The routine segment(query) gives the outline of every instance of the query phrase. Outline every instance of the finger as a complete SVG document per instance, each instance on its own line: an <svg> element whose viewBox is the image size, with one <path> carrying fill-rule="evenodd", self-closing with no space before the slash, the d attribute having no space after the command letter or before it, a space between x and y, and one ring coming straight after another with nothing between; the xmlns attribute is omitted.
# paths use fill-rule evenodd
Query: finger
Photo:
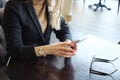
<svg viewBox="0 0 120 80"><path fill-rule="evenodd" d="M74 46L70 47L74 50L77 51L77 45L75 43Z"/></svg>
<svg viewBox="0 0 120 80"><path fill-rule="evenodd" d="M60 56L61 56L65 57L63 56L69 56L67 55L72 56L75 54L73 53L68 52L60 51L56 54Z"/></svg>
<svg viewBox="0 0 120 80"><path fill-rule="evenodd" d="M72 56L68 55L63 56L66 58L70 58Z"/></svg>
<svg viewBox="0 0 120 80"><path fill-rule="evenodd" d="M75 51L77 51L77 45L75 43Z"/></svg>
<svg viewBox="0 0 120 80"><path fill-rule="evenodd" d="M70 47L75 45L74 44L70 42L64 42L59 45L64 46Z"/></svg>
<svg viewBox="0 0 120 80"><path fill-rule="evenodd" d="M60 50L68 53L69 52L70 53L74 53L74 50L72 48L68 47L61 47Z"/></svg>

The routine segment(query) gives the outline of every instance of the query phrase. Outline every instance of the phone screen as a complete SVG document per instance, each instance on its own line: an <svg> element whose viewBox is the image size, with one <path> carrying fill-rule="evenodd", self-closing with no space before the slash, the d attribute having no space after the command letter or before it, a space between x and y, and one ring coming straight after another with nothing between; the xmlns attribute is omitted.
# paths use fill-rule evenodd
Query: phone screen
<svg viewBox="0 0 120 80"><path fill-rule="evenodd" d="M79 40L74 40L71 42L75 44L81 42L87 39L87 37L85 37Z"/></svg>

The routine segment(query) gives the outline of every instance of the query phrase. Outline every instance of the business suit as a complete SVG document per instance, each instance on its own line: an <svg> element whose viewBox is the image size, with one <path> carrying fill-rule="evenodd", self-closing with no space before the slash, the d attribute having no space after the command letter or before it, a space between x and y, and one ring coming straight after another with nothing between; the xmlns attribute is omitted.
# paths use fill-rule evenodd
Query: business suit
<svg viewBox="0 0 120 80"><path fill-rule="evenodd" d="M51 33L53 30L55 33L57 38L61 41L65 41L67 39L71 39L71 35L68 27L63 18L62 17L60 23L61 29L57 31L58 30L52 29L52 28L50 24L50 16L48 10L48 6L46 5L47 6L46 10L47 20L47 26L46 30L44 34L42 33L41 26L39 22L33 7L32 3L22 3L18 1L14 0L10 0L6 5L5 10L3 17L3 23L2 25L4 30L5 36L7 42L7 46L8 54L9 54L14 58L20 58L18 59L27 58L36 58L35 52L34 50L34 46L46 45L49 44Z"/></svg>

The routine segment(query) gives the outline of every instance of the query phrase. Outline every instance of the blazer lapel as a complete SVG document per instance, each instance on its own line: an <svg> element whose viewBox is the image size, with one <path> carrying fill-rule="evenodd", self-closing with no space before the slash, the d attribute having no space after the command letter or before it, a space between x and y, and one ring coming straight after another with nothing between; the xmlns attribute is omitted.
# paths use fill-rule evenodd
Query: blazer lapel
<svg viewBox="0 0 120 80"><path fill-rule="evenodd" d="M27 9L34 23L37 30L41 37L43 41L45 41L44 36L42 32L42 30L40 26L40 24L37 17L33 7L32 5L31 5L27 7Z"/></svg>
<svg viewBox="0 0 120 80"><path fill-rule="evenodd" d="M47 26L44 34L44 38L46 38L49 33L50 35L50 33L52 30L50 23L50 15L47 4L46 6L46 10L47 22Z"/></svg>

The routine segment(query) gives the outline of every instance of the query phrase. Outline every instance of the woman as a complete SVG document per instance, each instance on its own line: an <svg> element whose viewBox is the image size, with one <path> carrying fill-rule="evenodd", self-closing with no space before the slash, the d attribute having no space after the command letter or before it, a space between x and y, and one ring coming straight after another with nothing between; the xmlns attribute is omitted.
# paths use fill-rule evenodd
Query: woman
<svg viewBox="0 0 120 80"><path fill-rule="evenodd" d="M2 24L4 31L7 44L7 50L9 55L13 58L17 59L21 59L36 58L42 56L52 55L65 57L69 57L74 55L76 50L76 45L72 43L71 42L71 35L68 26L60 15L61 9L61 0L54 1L56 1L54 7L51 0L9 0L6 4L6 5L3 17L3 22ZM53 31L54 31L56 35L56 37L62 42L60 42L53 44L49 44L51 33Z"/></svg>

